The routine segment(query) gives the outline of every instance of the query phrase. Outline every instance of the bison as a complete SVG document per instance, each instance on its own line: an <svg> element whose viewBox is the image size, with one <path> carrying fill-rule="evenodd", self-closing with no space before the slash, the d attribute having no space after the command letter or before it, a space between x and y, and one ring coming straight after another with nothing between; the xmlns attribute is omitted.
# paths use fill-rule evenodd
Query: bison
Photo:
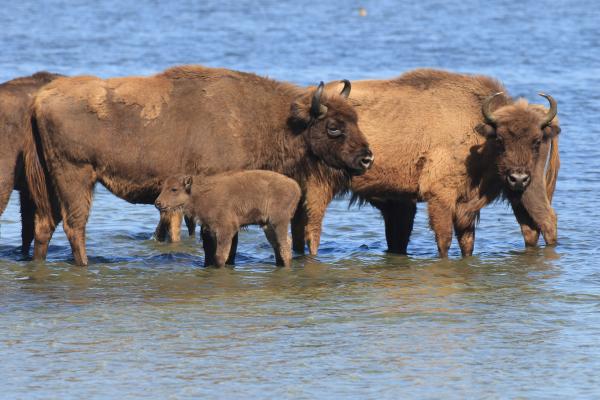
<svg viewBox="0 0 600 400"><path fill-rule="evenodd" d="M271 171L256 170L218 174L209 177L182 175L167 178L163 184L161 192L154 204L162 212L170 212L183 211L184 215L200 222L205 256L205 266L214 265L218 267L224 266L230 253L233 240L242 226L259 225L264 229L266 237L274 250L277 266L289 266L291 262L291 243L288 238L288 227L301 197L301 190L295 180ZM233 265L234 259L228 260Z"/></svg>
<svg viewBox="0 0 600 400"><path fill-rule="evenodd" d="M23 255L28 255L34 233L33 221L34 217L34 204L30 197L25 176L25 169L23 161L23 152L24 142L30 128L29 119L30 104L33 100L33 96L41 87L55 79L61 75L44 72L39 72L30 76L13 79L0 85L0 217L4 211L13 189L19 191L22 228L22 245L21 250Z"/></svg>
<svg viewBox="0 0 600 400"><path fill-rule="evenodd" d="M463 257L473 253L476 222L481 208L498 198L507 199L512 206L527 246L535 246L541 231L548 245L556 243L556 216L550 204L559 168L557 103L551 96L542 94L550 104L549 111L541 106L528 104L524 99L511 99L500 82L485 76L474 76L427 69L406 73L395 79L358 81L352 83L353 90L350 99L357 111L364 131L378 160L369 172L352 180L353 201L370 203L381 211L384 219L388 251L405 255L416 211L416 202L427 202L431 227L434 231L440 256L446 258L454 229ZM323 211L338 189L327 182L317 183L309 181L305 185L321 195L307 193L309 203L297 212L292 229L295 250L302 251L308 241L310 253L316 253L321 230ZM334 89L338 85L332 82L326 87ZM549 157L546 175L544 170Z"/></svg>
<svg viewBox="0 0 600 400"><path fill-rule="evenodd" d="M340 93L324 93L322 83L317 89L305 88L243 72L199 66L179 66L150 77L129 77L104 80L90 76L59 78L40 90L33 103L31 134L26 142L25 159L28 183L37 208L36 215L34 259L45 259L49 242L57 224L61 219L77 265L88 265L85 247L85 231L95 183L100 182L112 193L132 203L153 204L160 191L161 184L167 177L178 174L202 175L206 176L233 170L262 169L275 171L295 179L305 191L306 181L331 182L333 186L348 185L350 176L364 174L371 166L373 158L366 139L359 128L357 115L347 99L351 89L350 82L346 81Z"/></svg>

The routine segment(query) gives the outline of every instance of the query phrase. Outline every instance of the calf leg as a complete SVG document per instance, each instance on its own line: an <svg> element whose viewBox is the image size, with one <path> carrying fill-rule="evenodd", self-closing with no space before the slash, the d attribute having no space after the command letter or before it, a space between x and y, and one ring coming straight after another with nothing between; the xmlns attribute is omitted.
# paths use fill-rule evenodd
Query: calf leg
<svg viewBox="0 0 600 400"><path fill-rule="evenodd" d="M453 223L455 232L461 251L462 257L468 257L472 255L474 247L475 237L475 227L478 216L478 213L467 211L458 206L453 218Z"/></svg>
<svg viewBox="0 0 600 400"><path fill-rule="evenodd" d="M233 238L235 235L235 231L231 231L226 229L219 229L214 236L216 245L215 252L214 262L215 266L220 267L225 266L226 262L229 257Z"/></svg>
<svg viewBox="0 0 600 400"><path fill-rule="evenodd" d="M439 255L442 259L447 257L452 238L452 233L453 215L451 207L450 207L440 199L435 197L428 201L428 208L430 225L435 234Z"/></svg>
<svg viewBox="0 0 600 400"><path fill-rule="evenodd" d="M288 236L288 221L284 222L269 224L263 228L266 236L274 251L276 260L276 265L287 267L291 265L292 256L290 246L290 240Z"/></svg>
<svg viewBox="0 0 600 400"><path fill-rule="evenodd" d="M380 210L384 219L386 239L388 247L387 252L399 254L407 254L407 248L412 231L417 208L415 201L409 200L393 200L395 201L377 202L372 202L373 205Z"/></svg>
<svg viewBox="0 0 600 400"><path fill-rule="evenodd" d="M24 189L20 191L20 205L22 228L21 236L22 240L22 244L21 251L24 256L28 255L34 236L34 223L35 205L31 198L28 189Z"/></svg>

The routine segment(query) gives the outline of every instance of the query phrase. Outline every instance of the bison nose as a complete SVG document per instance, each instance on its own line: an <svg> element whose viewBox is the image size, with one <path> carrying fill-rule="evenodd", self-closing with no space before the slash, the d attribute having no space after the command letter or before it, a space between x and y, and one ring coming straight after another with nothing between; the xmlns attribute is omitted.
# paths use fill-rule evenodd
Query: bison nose
<svg viewBox="0 0 600 400"><path fill-rule="evenodd" d="M531 180L530 175L525 173L510 173L507 178L508 182L512 189L517 190L524 190L529 184Z"/></svg>
<svg viewBox="0 0 600 400"><path fill-rule="evenodd" d="M155 207L160 210L161 209L163 208L163 205L161 201L157 200L155 202Z"/></svg>
<svg viewBox="0 0 600 400"><path fill-rule="evenodd" d="M369 150L367 150L366 154L360 159L360 163L362 167L366 170L370 168L371 168L372 165L374 160L374 157L371 151Z"/></svg>

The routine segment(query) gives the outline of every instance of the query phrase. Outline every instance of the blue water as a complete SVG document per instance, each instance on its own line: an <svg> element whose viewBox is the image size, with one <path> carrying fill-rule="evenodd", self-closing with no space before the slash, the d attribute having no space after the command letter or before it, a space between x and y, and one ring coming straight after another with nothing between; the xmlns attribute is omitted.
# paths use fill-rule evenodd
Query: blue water
<svg viewBox="0 0 600 400"><path fill-rule="evenodd" d="M308 3L273 1L136 2L127 0L96 2L55 0L7 2L0 7L0 82L42 70L70 74L91 74L105 77L155 73L174 64L195 63L251 71L304 85L335 79L387 78L423 66L486 74L502 80L511 93L538 102L540 89L557 98L562 129L560 147L562 164L554 204L559 217L559 246L525 251L517 224L504 203L483 209L474 257L462 261L455 242L448 261L439 261L424 209L420 205L408 257L386 255L382 220L371 207L347 209L347 198L334 201L327 215L320 254L315 258L296 257L291 269L275 269L270 248L260 231L252 228L240 236L239 266L218 270L200 268L203 257L200 244L190 237L179 244L159 244L150 239L158 217L152 206L129 205L98 186L88 230L89 269L72 267L70 249L60 228L54 237L46 265L19 260L18 196L13 195L0 227L0 397L9 399L84 398L509 398L591 398L600 397L600 268L598 245L600 151L596 143L600 135L600 9L594 1L423 1L410 3L387 1L337 1ZM359 6L366 8L367 17L359 17Z"/></svg>

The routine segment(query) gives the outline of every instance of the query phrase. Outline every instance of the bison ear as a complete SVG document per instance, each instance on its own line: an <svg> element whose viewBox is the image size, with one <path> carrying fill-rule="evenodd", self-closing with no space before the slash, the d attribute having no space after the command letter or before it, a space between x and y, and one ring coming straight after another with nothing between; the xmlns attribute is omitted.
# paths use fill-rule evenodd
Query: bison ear
<svg viewBox="0 0 600 400"><path fill-rule="evenodd" d="M561 132L561 128L559 126L555 125L550 125L543 128L543 132L545 137L550 139L555 137L556 136Z"/></svg>
<svg viewBox="0 0 600 400"><path fill-rule="evenodd" d="M191 191L191 187L193 180L192 176L188 175L184 176L182 181L186 191L189 193Z"/></svg>
<svg viewBox="0 0 600 400"><path fill-rule="evenodd" d="M482 123L477 126L476 127L475 129L478 133L487 138L494 138L496 135L496 129L492 125L484 123Z"/></svg>

